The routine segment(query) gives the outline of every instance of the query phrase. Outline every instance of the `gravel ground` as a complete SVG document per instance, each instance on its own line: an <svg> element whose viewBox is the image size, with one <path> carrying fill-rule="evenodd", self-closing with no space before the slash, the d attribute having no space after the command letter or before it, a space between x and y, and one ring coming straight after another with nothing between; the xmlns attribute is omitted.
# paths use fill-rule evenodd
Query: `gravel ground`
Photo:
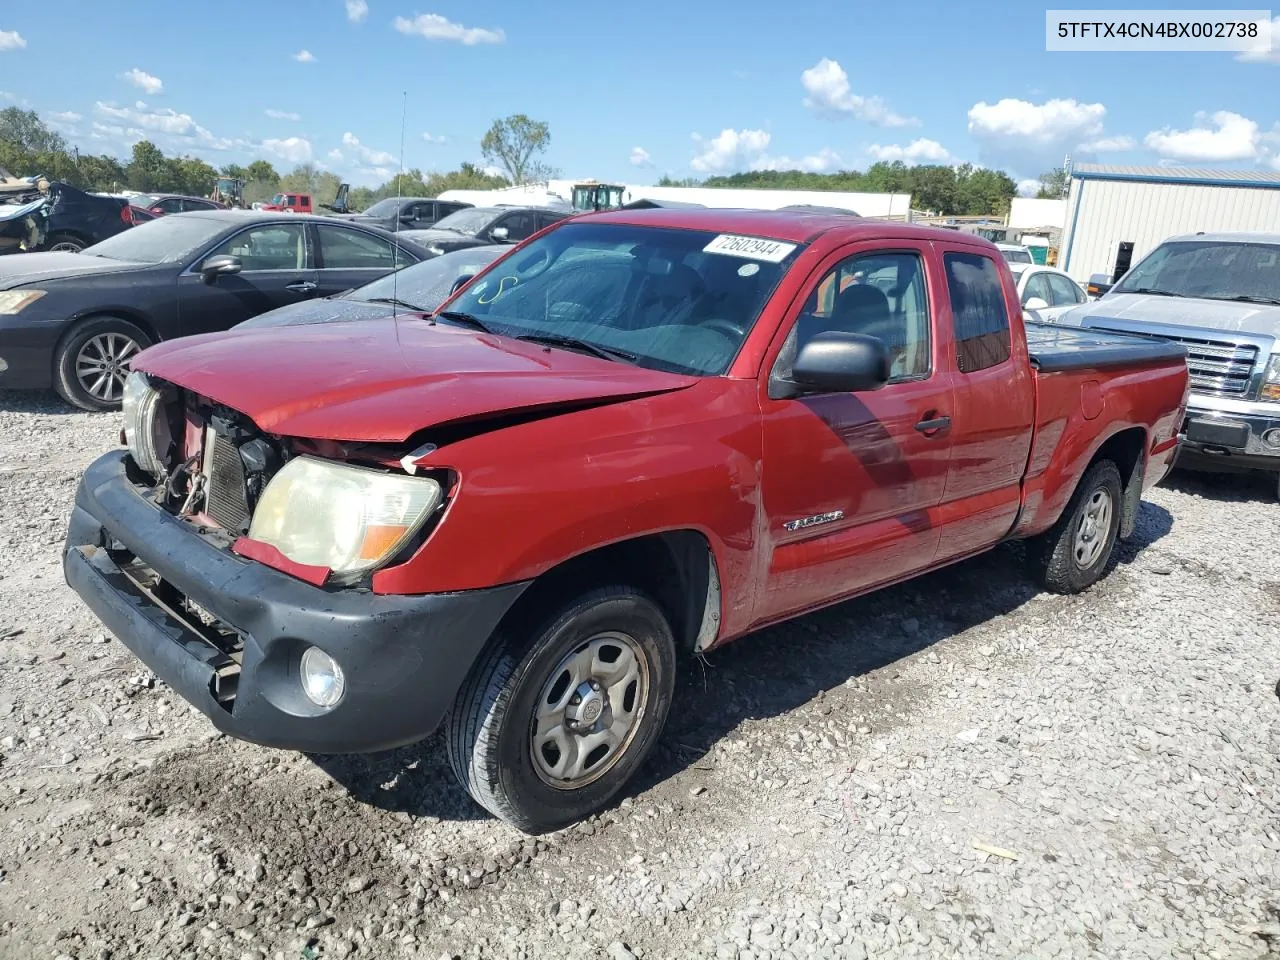
<svg viewBox="0 0 1280 960"><path fill-rule="evenodd" d="M72 413L49 396L0 395L0 957L20 958L241 957L496 957L628 958L973 957L1256 958L1280 951L1280 705L1275 690L1280 671L1280 512L1265 484L1178 474L1143 505L1138 532L1109 578L1084 597L1039 595L1021 575L1021 553L1012 547L909 584L758 634L694 664L684 677L664 742L630 797L590 823L532 840L484 816L454 784L438 741L372 758L324 758L269 751L220 737L101 630L62 581L58 549L79 471L115 441L116 417Z"/></svg>

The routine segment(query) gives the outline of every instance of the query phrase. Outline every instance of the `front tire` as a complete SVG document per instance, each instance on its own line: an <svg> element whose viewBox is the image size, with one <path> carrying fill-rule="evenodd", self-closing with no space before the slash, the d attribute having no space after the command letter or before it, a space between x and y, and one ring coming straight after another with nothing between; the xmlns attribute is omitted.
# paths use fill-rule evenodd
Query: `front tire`
<svg viewBox="0 0 1280 960"><path fill-rule="evenodd" d="M574 599L535 624L531 638L514 634L500 637L468 676L447 721L446 738L450 762L460 782L483 808L526 833L543 833L572 824L604 808L632 777L651 752L666 721L674 689L676 650L672 631L660 608L649 596L632 587L619 585L596 589Z"/></svg>
<svg viewBox="0 0 1280 960"><path fill-rule="evenodd" d="M1061 594L1079 593L1096 583L1107 571L1119 532L1122 490L1121 473L1111 460L1099 460L1088 469L1059 520L1051 529L1027 542L1028 557L1035 577L1048 591Z"/></svg>
<svg viewBox="0 0 1280 960"><path fill-rule="evenodd" d="M94 412L115 409L120 406L130 361L151 343L151 339L135 324L113 317L96 317L81 321L63 337L55 356L54 385L57 392L65 401L81 409Z"/></svg>

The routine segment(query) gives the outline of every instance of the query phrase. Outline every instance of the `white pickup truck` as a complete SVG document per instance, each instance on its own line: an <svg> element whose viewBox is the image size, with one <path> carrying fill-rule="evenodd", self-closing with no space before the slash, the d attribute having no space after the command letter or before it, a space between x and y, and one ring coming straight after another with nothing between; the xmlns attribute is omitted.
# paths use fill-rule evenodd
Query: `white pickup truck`
<svg viewBox="0 0 1280 960"><path fill-rule="evenodd" d="M1129 270L1105 296L1057 316L1056 323L1174 340L1186 347L1191 389L1178 465L1228 472L1263 469L1275 477L1280 498L1280 233L1199 233L1169 238Z"/></svg>

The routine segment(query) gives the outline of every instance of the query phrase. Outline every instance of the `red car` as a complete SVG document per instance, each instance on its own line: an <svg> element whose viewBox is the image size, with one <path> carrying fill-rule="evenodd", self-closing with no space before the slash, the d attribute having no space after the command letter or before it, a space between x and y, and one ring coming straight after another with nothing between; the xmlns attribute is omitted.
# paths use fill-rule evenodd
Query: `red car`
<svg viewBox="0 0 1280 960"><path fill-rule="evenodd" d="M189 211L202 211L226 209L225 205L209 199L182 195L147 194L130 197L130 203L149 212L153 216L160 216Z"/></svg>
<svg viewBox="0 0 1280 960"><path fill-rule="evenodd" d="M270 202L262 204L259 209L263 211L276 212L313 213L312 195L304 193L277 193Z"/></svg>
<svg viewBox="0 0 1280 960"><path fill-rule="evenodd" d="M1182 348L1159 341L1024 324L1012 276L993 243L951 231L814 213L652 209L589 214L547 227L469 280L435 314L263 329L188 337L149 348L134 362L124 403L124 444L91 464L80 485L64 552L66 579L108 627L159 676L230 735L272 746L325 753L371 751L414 742L445 723L449 756L460 780L481 805L526 831L552 830L599 810L620 791L654 746L671 705L676 675L692 657L757 629L953 563L1011 540L1026 540L1033 575L1050 591L1082 592L1106 573L1116 542L1133 531L1142 492L1165 477L1177 449L1189 381Z"/></svg>

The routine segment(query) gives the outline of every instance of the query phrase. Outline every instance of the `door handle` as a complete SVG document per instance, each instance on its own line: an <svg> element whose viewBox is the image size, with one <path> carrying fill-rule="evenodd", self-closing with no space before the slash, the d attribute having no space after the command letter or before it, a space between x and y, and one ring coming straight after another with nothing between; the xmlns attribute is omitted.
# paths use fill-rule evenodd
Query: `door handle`
<svg viewBox="0 0 1280 960"><path fill-rule="evenodd" d="M949 428L951 421L950 416L936 416L930 418L922 419L915 425L915 429L924 434L929 435Z"/></svg>
<svg viewBox="0 0 1280 960"><path fill-rule="evenodd" d="M287 285L286 289L291 291L303 293L308 293L317 289L318 284L311 281L299 281Z"/></svg>

